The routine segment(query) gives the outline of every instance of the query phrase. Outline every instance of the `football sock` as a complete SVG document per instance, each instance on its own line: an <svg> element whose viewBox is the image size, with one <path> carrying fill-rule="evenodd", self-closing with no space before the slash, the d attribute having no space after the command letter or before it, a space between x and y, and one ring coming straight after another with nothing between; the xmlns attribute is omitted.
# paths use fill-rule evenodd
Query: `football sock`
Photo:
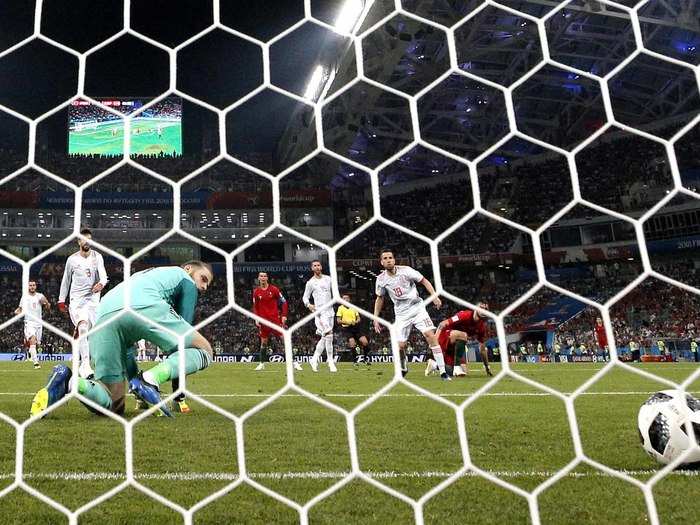
<svg viewBox="0 0 700 525"><path fill-rule="evenodd" d="M324 337L321 337L317 343L315 349L314 353L313 358L316 359L320 358L325 348L325 344Z"/></svg>
<svg viewBox="0 0 700 525"><path fill-rule="evenodd" d="M138 367L135 356L134 348L132 347L126 350L126 359L125 364L127 379L130 380L138 375Z"/></svg>
<svg viewBox="0 0 700 525"><path fill-rule="evenodd" d="M104 386L94 381L80 378L78 380L78 393L84 396L98 405L108 410L111 409L112 403L110 395Z"/></svg>
<svg viewBox="0 0 700 525"><path fill-rule="evenodd" d="M89 330L88 326L86 322L80 322L78 328L78 333L79 339L78 344L80 359L81 363L85 362L90 363L89 347L88 340L85 336Z"/></svg>
<svg viewBox="0 0 700 525"><path fill-rule="evenodd" d="M33 344L29 346L29 355L32 362L36 364L38 362L37 359L37 355L36 346L37 345Z"/></svg>
<svg viewBox="0 0 700 525"><path fill-rule="evenodd" d="M466 342L461 340L455 342L455 364L459 364L466 359Z"/></svg>
<svg viewBox="0 0 700 525"><path fill-rule="evenodd" d="M445 372L445 362L441 347L439 345L435 345L437 346L431 347L431 349L439 370L441 374Z"/></svg>
<svg viewBox="0 0 700 525"><path fill-rule="evenodd" d="M179 376L179 356L180 350L172 353L163 361L143 374L143 379L150 384L159 386L162 384ZM188 348L184 350L185 354L185 374L189 375L208 367L211 362L211 358L207 352L196 348Z"/></svg>
<svg viewBox="0 0 700 525"><path fill-rule="evenodd" d="M174 393L179 387L179 377L175 377L171 382L172 390ZM185 397L185 393L180 393L177 397L176 395L175 401L178 402L184 401Z"/></svg>
<svg viewBox="0 0 700 525"><path fill-rule="evenodd" d="M267 358L267 348L261 343L259 355L260 363L263 364L266 362Z"/></svg>
<svg viewBox="0 0 700 525"><path fill-rule="evenodd" d="M325 344L325 349L327 358L327 362L331 365L334 364L333 353L333 335L332 334L324 336Z"/></svg>

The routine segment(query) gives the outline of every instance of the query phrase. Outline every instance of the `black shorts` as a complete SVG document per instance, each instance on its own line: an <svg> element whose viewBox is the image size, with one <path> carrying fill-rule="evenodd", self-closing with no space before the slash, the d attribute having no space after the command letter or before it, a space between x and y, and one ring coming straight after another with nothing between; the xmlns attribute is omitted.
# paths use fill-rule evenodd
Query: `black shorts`
<svg viewBox="0 0 700 525"><path fill-rule="evenodd" d="M341 336L347 339L354 338L357 343L361 337L366 336L361 329L359 325L353 325L346 327L341 327Z"/></svg>

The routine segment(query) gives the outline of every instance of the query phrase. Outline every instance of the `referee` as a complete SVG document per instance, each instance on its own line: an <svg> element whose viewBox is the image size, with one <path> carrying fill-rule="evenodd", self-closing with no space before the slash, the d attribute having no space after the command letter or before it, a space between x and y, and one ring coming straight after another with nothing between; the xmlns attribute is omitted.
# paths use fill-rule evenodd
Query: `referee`
<svg viewBox="0 0 700 525"><path fill-rule="evenodd" d="M341 333L347 340L347 345L351 352L357 352L357 357L354 362L355 366L359 365L361 355L367 367L371 366L369 354L369 344L367 336L360 327L361 318L359 312L355 309L341 304L338 308L336 314L337 323L341 326ZM347 302L350 302L350 296L344 293L341 298Z"/></svg>

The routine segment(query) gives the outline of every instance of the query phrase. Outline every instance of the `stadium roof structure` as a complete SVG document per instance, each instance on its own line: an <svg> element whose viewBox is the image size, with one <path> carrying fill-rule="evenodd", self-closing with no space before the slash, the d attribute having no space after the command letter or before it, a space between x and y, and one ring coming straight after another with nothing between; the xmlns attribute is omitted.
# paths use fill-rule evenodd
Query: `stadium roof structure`
<svg viewBox="0 0 700 525"><path fill-rule="evenodd" d="M554 145L562 145L562 135L585 138L605 122L602 91L597 80L577 74L576 70L600 77L614 73L608 80L615 117L621 122L653 133L655 129L668 138L690 120L700 107L694 76L689 68L645 55L639 56L619 71L612 70L635 50L632 26L626 12L593 0L574 0L546 21L550 57L568 69L547 65L528 80L529 85L515 90L514 99L519 128L527 133L530 128L538 129L537 138ZM439 23L455 26L459 67L464 71L483 78L508 77L541 60L541 43L535 32L527 31L533 25L527 17L491 6L470 17L478 2L415 1L402 2L406 10ZM372 32L389 41L378 53L367 53L367 34L363 35L364 72L382 70L387 78L398 79L394 88L400 90L422 72L416 66L434 70L447 53L447 46L422 26L412 34L393 18ZM681 0L666 2L652 0L641 9L639 17L644 41L649 48L692 65L700 61L700 22L692 2ZM448 125L448 117L460 118L468 133L495 136L505 117L499 112L481 113L465 119L464 108L473 97L483 95L481 86L473 83L442 90L431 103L445 118L430 125L446 144L463 141L465 130ZM338 132L348 134L348 130L358 129L349 157L364 158L369 140L396 139L397 127L391 125L401 114L393 98L378 90L365 92L361 105L380 117L363 122L361 112L349 113ZM543 0L514 1L505 0L500 4L534 17L544 16L562 3ZM355 55L351 47L338 62L328 95L343 87L355 74ZM363 27L368 29L387 13L387 2L379 1L374 4ZM460 30L468 48L460 49ZM579 141L562 146L574 147ZM410 135L398 133L409 141Z"/></svg>

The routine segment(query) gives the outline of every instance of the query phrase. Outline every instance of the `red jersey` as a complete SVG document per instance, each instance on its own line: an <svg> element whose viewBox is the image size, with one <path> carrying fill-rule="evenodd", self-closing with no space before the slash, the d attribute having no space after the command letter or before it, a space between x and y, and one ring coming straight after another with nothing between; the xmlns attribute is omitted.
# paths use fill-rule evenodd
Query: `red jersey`
<svg viewBox="0 0 700 525"><path fill-rule="evenodd" d="M256 287L253 292L253 312L263 318L273 322L279 321L281 317L287 317L288 305L286 300L278 288L272 284L265 288Z"/></svg>
<svg viewBox="0 0 700 525"><path fill-rule="evenodd" d="M481 343L486 342L487 329L486 320L482 318L475 320L473 317L474 312L469 310L463 310L458 312L447 320L443 330L457 330L465 332L470 336L476 339Z"/></svg>
<svg viewBox="0 0 700 525"><path fill-rule="evenodd" d="M596 323L594 328L596 336L597 342L600 348L605 348L607 345L607 336L605 330L605 325L599 325Z"/></svg>

